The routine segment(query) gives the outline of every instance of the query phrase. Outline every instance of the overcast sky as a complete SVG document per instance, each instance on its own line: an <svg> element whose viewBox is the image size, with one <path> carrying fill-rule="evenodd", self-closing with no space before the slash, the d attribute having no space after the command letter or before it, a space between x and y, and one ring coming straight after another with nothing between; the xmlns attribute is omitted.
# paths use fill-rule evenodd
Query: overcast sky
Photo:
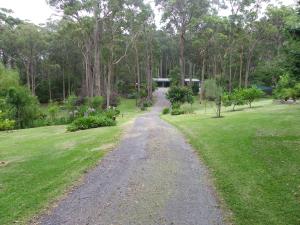
<svg viewBox="0 0 300 225"><path fill-rule="evenodd" d="M51 8L47 5L46 0L0 0L0 8L5 8L12 9L14 12L14 16L24 20L28 20L36 24L45 23L49 17L55 15L55 10ZM284 4L285 5L295 4L296 0L281 0ZM155 12L158 16L156 18L158 24L160 19L160 14L156 8ZM145 0L145 1L150 3L154 8L154 0ZM271 0L274 2L280 2L280 0Z"/></svg>

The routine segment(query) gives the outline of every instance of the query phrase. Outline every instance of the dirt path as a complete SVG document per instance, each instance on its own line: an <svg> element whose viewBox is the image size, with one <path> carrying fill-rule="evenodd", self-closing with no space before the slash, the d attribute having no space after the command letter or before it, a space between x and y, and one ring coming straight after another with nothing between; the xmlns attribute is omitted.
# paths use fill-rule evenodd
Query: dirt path
<svg viewBox="0 0 300 225"><path fill-rule="evenodd" d="M85 183L74 191L53 210L51 214L42 218L41 224L50 225L150 225L202 225L223 224L221 212L215 197L208 183L205 168L191 148L185 141L182 135L174 128L159 118L159 113L168 103L164 97L164 89L156 91L157 101L151 112L145 114L137 118L132 128L121 142L119 147L108 155L97 168L87 175Z"/></svg>

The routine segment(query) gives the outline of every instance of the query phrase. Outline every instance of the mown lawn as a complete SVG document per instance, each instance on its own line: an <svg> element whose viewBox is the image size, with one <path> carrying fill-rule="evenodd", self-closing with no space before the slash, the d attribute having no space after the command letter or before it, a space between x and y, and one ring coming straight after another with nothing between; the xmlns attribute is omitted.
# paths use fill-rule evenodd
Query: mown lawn
<svg viewBox="0 0 300 225"><path fill-rule="evenodd" d="M202 105L195 104L196 114L191 115L173 116L168 115L163 117L182 131L210 169L220 195L224 199L227 206L233 213L232 219L234 224L245 225L300 225L300 105L274 105L271 100L265 100L257 103L255 109L239 108L243 111L223 113L224 118L218 119L213 118L213 109L208 107L206 114Z"/></svg>
<svg viewBox="0 0 300 225"><path fill-rule="evenodd" d="M123 115L118 120L118 125L114 127L103 128L81 131L73 133L68 133L65 126L55 126L21 130L10 132L0 132L0 224L26 223L31 218L58 198L91 167L95 166L108 150L112 148L119 139L123 125L135 116L139 112L135 107L135 100L123 100L120 109Z"/></svg>

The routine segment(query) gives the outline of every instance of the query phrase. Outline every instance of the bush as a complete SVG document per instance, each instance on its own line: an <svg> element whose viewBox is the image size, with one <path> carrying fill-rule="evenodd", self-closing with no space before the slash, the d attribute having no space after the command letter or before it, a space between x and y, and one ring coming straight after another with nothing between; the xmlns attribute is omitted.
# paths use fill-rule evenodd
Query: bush
<svg viewBox="0 0 300 225"><path fill-rule="evenodd" d="M73 132L80 130L84 130L88 129L101 127L114 126L116 125L116 121L106 116L102 115L103 116L97 116L81 117L74 120L67 128L68 131Z"/></svg>
<svg viewBox="0 0 300 225"><path fill-rule="evenodd" d="M167 99L171 102L172 106L172 109L174 104L178 104L180 105L186 102L193 104L194 101L192 91L190 88L186 87L176 86L172 86L167 93Z"/></svg>
<svg viewBox="0 0 300 225"><path fill-rule="evenodd" d="M224 95L222 97L222 102L224 107L229 107L233 104L231 96L232 95L228 93L224 93Z"/></svg>
<svg viewBox="0 0 300 225"><path fill-rule="evenodd" d="M192 89L193 95L197 96L199 93L199 87L200 89L199 84L200 83L194 82L192 86Z"/></svg>
<svg viewBox="0 0 300 225"><path fill-rule="evenodd" d="M243 89L242 92L242 97L243 99L249 106L251 109L252 104L254 101L254 100L259 98L263 96L263 91L262 91L259 89L255 87L250 87L252 88Z"/></svg>
<svg viewBox="0 0 300 225"><path fill-rule="evenodd" d="M48 111L51 121L55 121L57 117L59 111L59 107L57 103L55 102L51 102L48 108Z"/></svg>
<svg viewBox="0 0 300 225"><path fill-rule="evenodd" d="M116 92L112 92L110 96L110 106L116 107L118 106L120 102L120 98L118 94ZM105 97L103 102L102 107L103 108L105 109L107 106L107 98Z"/></svg>
<svg viewBox="0 0 300 225"><path fill-rule="evenodd" d="M104 100L102 96L97 96L90 99L90 107L91 107L97 111L101 111L101 108L103 104Z"/></svg>
<svg viewBox="0 0 300 225"><path fill-rule="evenodd" d="M162 112L163 115L169 114L170 113L170 109L168 108L164 108Z"/></svg>
<svg viewBox="0 0 300 225"><path fill-rule="evenodd" d="M244 90L242 89L235 89L231 95L230 97L232 102L233 108L232 110L234 111L236 106L240 106L245 104L244 94Z"/></svg>
<svg viewBox="0 0 300 225"><path fill-rule="evenodd" d="M153 103L151 100L147 100L143 102L143 106L146 108L150 107L154 104Z"/></svg>
<svg viewBox="0 0 300 225"><path fill-rule="evenodd" d="M294 88L295 92L297 98L300 98L300 83L297 83Z"/></svg>
<svg viewBox="0 0 300 225"><path fill-rule="evenodd" d="M1 110L0 112L0 131L4 131L11 130L15 127L15 122L14 120L4 119L3 116L4 118L4 114Z"/></svg>
<svg viewBox="0 0 300 225"><path fill-rule="evenodd" d="M280 99L282 99L286 101L290 99L296 100L297 96L296 90L292 88L282 88L284 89L279 89L281 90L276 92L276 97Z"/></svg>
<svg viewBox="0 0 300 225"><path fill-rule="evenodd" d="M177 109L172 109L171 114L172 115L180 115L185 113L184 110L183 110L179 108L175 108Z"/></svg>
<svg viewBox="0 0 300 225"><path fill-rule="evenodd" d="M107 109L100 114L103 115L111 119L115 120L118 115L120 115L120 110L116 109L118 108L112 107L108 109Z"/></svg>
<svg viewBox="0 0 300 225"><path fill-rule="evenodd" d="M65 106L67 110L69 113L69 115L71 120L75 118L77 109L76 103L77 105L77 96L73 95L69 95L71 96L68 96Z"/></svg>
<svg viewBox="0 0 300 225"><path fill-rule="evenodd" d="M0 131L4 131L11 130L15 127L15 122L16 121L7 119L1 120L0 118Z"/></svg>
<svg viewBox="0 0 300 225"><path fill-rule="evenodd" d="M38 103L37 98L32 95L31 94L25 87L21 87L17 88L13 88L9 89L6 99L6 103L8 104L10 109L9 114L12 118L8 118L16 121L16 124L17 128L25 128L32 127L34 120L38 118L39 112L39 107Z"/></svg>

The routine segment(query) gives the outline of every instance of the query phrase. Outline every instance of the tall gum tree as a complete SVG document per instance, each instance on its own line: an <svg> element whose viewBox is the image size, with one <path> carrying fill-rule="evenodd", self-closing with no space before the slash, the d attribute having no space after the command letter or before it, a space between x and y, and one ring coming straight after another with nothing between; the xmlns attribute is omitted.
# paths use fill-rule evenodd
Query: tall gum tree
<svg viewBox="0 0 300 225"><path fill-rule="evenodd" d="M179 41L179 60L181 76L181 84L184 85L185 73L184 65L185 63L185 42L186 34L188 30L190 24L193 18L197 18L207 14L209 5L209 1L205 0L155 0L156 4L161 6L163 10L163 14L162 21L166 23L166 26L175 31L178 37Z"/></svg>

